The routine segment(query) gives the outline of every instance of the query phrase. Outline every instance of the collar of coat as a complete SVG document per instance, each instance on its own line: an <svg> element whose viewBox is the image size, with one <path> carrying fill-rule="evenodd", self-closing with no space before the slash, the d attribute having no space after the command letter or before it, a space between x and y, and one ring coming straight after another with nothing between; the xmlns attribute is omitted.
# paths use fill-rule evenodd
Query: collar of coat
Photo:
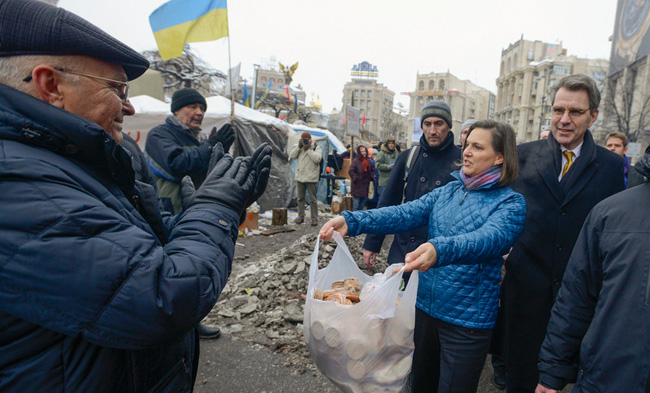
<svg viewBox="0 0 650 393"><path fill-rule="evenodd" d="M440 154L447 151L453 146L454 136L453 132L449 131L446 139L438 146L432 147L428 144L424 135L424 133L420 139L420 147L425 151L430 154Z"/></svg>
<svg viewBox="0 0 650 393"><path fill-rule="evenodd" d="M97 124L65 111L5 85L0 84L0 138L12 140L29 145L46 149L68 158L76 160L93 168L115 181L128 196L132 192L135 182L135 175L132 167L130 155L111 137Z"/></svg>

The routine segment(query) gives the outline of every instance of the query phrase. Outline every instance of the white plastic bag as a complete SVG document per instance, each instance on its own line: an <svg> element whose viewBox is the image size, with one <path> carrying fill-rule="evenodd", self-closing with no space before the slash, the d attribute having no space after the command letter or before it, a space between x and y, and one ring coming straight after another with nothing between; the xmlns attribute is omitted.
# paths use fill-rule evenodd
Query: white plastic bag
<svg viewBox="0 0 650 393"><path fill-rule="evenodd" d="M418 279L418 274L414 270L405 291L399 292L403 269L378 286L359 303L349 307L332 301L324 301L313 298L315 289L328 289L334 281L355 277L363 284L373 279L358 268L341 236L335 231L334 238L338 246L328 266L322 270L318 269L319 239L312 256L303 327L305 338L312 357L321 372L343 391L350 393L375 392L401 392L410 371L414 346L413 335Z"/></svg>

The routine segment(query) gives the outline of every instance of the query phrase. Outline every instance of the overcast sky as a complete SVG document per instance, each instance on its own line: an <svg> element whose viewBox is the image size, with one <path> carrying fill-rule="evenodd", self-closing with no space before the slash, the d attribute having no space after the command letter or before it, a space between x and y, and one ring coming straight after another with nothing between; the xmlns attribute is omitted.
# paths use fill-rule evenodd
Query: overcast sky
<svg viewBox="0 0 650 393"><path fill-rule="evenodd" d="M617 0L501 0L497 1L477 0L388 1L380 0L282 0L276 1L254 0L228 0L231 64L242 63L241 76L252 80L253 64L261 64L273 56L287 66L300 61L292 86L301 84L309 102L313 94L319 96L325 112L341 107L343 85L349 80L352 66L365 60L377 66L379 71L378 81L396 93L395 100L408 106L408 97L400 93L415 90L416 73L450 72L460 78L469 80L496 93L496 79L499 71L501 51L520 38L562 44L569 54L584 57L609 59ZM60 0L59 5L85 18L139 51L157 48L148 21L149 14L166 0ZM225 72L228 68L228 51L227 38L220 41L190 45L212 66Z"/></svg>

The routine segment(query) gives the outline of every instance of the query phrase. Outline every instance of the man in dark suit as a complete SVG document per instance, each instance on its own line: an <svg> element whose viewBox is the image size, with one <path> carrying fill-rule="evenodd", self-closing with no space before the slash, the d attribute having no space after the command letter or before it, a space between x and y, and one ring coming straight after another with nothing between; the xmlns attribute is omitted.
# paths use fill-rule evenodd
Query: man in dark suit
<svg viewBox="0 0 650 393"><path fill-rule="evenodd" d="M551 135L546 139L523 144L518 147L520 174L513 188L525 196L527 204L527 216L524 229L506 260L506 273L503 286L506 330L505 351L507 367L507 393L534 392L538 379L537 363L539 351L544 338L552 307L560 286L566 265L584 221L593 206L602 200L624 189L623 162L620 156L596 145L588 128L597 120L600 94L594 81L585 75L572 75L562 79L552 87L552 120Z"/></svg>

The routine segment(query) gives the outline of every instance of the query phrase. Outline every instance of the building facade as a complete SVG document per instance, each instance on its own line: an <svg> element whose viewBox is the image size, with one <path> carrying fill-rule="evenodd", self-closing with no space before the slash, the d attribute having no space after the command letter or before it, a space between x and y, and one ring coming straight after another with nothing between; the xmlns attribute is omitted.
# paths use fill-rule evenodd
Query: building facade
<svg viewBox="0 0 650 393"><path fill-rule="evenodd" d="M389 136L394 136L395 129L392 125L396 124L397 121L393 114L393 103L395 93L390 90L382 84L377 82L378 72L376 67L366 61L354 66L351 73L352 79L344 85L343 92L343 105L349 105L360 110L361 114L365 114L366 122L362 128L370 133L370 139L382 140Z"/></svg>
<svg viewBox="0 0 650 393"><path fill-rule="evenodd" d="M409 128L409 140L417 139L421 130L417 121L422 107L431 100L443 100L450 106L453 120L452 129L455 135L456 143L459 143L461 124L468 119L483 119L492 118L494 110L495 95L489 90L476 85L469 80L462 80L449 72L439 73L432 72L427 74L417 74L416 81L416 90L406 94L410 94L409 122L413 125ZM415 130L415 138L412 136Z"/></svg>
<svg viewBox="0 0 650 393"><path fill-rule="evenodd" d="M650 142L650 5L646 2L635 2L619 0L617 10L608 75L605 92L601 106L601 115L603 119L596 135L598 141L604 143L607 134L614 131L623 133L627 135L631 144L627 154L633 161L642 154Z"/></svg>
<svg viewBox="0 0 650 393"><path fill-rule="evenodd" d="M584 74L593 78L603 90L609 64L606 59L588 59L567 55L567 50L560 44L552 44L539 41L529 41L522 38L502 51L501 58L500 74L496 81L497 89L495 119L512 125L517 134L517 141L521 143L538 139L541 132L550 129L551 116L550 111L551 105L549 91L553 84L564 76L576 74Z"/></svg>

